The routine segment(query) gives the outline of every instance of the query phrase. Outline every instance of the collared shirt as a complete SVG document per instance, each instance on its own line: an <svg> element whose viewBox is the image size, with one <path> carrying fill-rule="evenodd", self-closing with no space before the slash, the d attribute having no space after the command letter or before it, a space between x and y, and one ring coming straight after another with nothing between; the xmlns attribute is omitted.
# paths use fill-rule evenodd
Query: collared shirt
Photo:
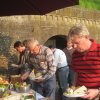
<svg viewBox="0 0 100 100"><path fill-rule="evenodd" d="M74 48L72 47L68 48L66 47L67 50L70 50Z"/></svg>
<svg viewBox="0 0 100 100"><path fill-rule="evenodd" d="M35 73L41 72L43 74L43 78L48 79L50 78L55 74L56 70L56 66L53 65L54 56L52 52L48 47L44 46L41 45L40 50L40 52L39 53L35 55L36 54L31 54L29 55L28 64L29 62L30 66L33 66L33 68L35 71Z"/></svg>
<svg viewBox="0 0 100 100"><path fill-rule="evenodd" d="M68 65L65 53L61 50L60 49L56 49L55 47L54 52L54 63L53 64L58 67L56 68L59 69L60 68Z"/></svg>

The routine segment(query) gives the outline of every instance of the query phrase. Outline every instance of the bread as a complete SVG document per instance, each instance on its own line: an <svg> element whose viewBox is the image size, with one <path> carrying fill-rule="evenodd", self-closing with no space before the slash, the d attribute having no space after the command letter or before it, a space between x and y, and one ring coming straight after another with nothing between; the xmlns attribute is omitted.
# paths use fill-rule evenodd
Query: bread
<svg viewBox="0 0 100 100"><path fill-rule="evenodd" d="M64 94L70 95L74 95L75 93L75 95L80 94L85 94L87 90L88 89L84 86L78 87L71 86L73 87L68 88L65 92Z"/></svg>
<svg viewBox="0 0 100 100"><path fill-rule="evenodd" d="M80 87L74 91L74 94L85 94L87 90L88 89L84 86L82 86Z"/></svg>

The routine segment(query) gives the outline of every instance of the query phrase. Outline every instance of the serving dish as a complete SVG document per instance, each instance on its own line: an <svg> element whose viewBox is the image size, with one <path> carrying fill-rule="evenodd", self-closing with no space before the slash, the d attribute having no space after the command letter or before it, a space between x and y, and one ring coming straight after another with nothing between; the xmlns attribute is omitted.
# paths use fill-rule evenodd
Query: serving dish
<svg viewBox="0 0 100 100"><path fill-rule="evenodd" d="M24 92L22 93L27 92L30 90L30 84L26 84L26 82L22 83L17 82L16 84L15 82L15 90L18 92Z"/></svg>

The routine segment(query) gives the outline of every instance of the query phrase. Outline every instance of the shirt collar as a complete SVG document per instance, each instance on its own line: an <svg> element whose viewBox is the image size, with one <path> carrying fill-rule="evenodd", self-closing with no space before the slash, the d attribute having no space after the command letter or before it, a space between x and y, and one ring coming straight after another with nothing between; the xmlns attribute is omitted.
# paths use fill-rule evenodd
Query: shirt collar
<svg viewBox="0 0 100 100"><path fill-rule="evenodd" d="M67 48L67 50L70 50L74 47L69 47L71 48Z"/></svg>

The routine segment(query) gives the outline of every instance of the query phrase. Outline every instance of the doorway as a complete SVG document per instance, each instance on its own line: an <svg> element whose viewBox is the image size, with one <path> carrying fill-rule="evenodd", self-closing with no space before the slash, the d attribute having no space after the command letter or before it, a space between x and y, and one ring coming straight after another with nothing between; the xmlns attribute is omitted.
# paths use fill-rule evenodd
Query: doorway
<svg viewBox="0 0 100 100"><path fill-rule="evenodd" d="M63 49L66 47L66 35L56 35L52 37L47 40L44 44L46 46L52 45L53 46L57 48L62 50Z"/></svg>

